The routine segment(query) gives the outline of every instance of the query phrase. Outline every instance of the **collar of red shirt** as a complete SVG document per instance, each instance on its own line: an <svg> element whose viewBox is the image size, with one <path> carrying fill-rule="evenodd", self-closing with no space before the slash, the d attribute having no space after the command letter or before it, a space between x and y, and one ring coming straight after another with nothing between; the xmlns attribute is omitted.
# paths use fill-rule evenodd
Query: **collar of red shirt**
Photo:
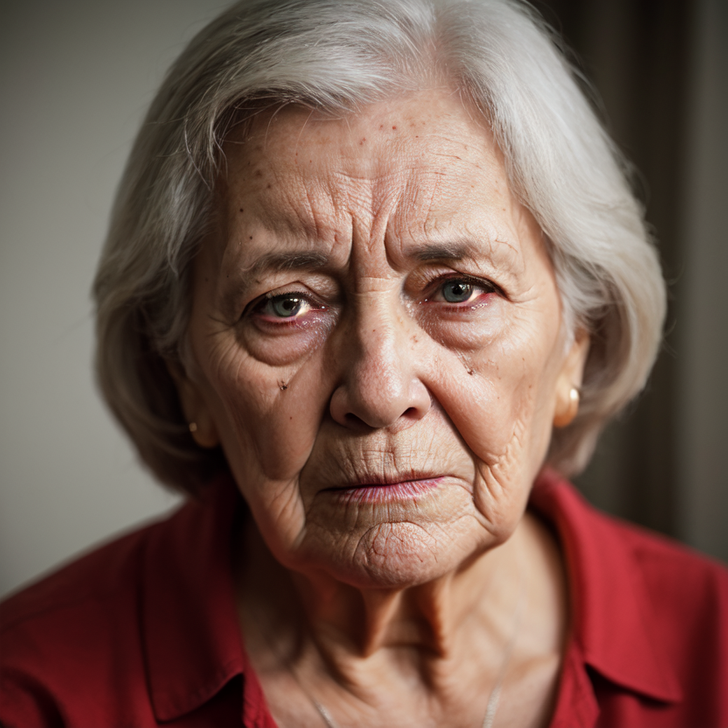
<svg viewBox="0 0 728 728"><path fill-rule="evenodd" d="M571 600L571 642L581 652L584 661L608 680L630 690L661 701L672 702L681 700L681 690L676 675L669 662L661 653L659 636L653 632L655 604L639 574L640 569L631 546L615 526L615 522L592 508L574 488L554 472L546 470L539 478L532 492L530 506L553 525L565 556Z"/></svg>
<svg viewBox="0 0 728 728"><path fill-rule="evenodd" d="M188 503L162 528L154 530L147 544L141 613L151 699L157 720L173 720L203 705L237 675L244 675L242 716L245 725L269 725L261 688L250 664L239 633L233 593L230 537L233 519L242 502L233 484L226 480L211 485L199 502ZM572 487L553 472L544 472L534 488L530 505L554 526L566 558L572 602L572 646L580 650L584 662L615 684L652 698L670 702L680 700L680 688L668 662L661 657L659 640L651 631L651 603L644 584L637 578L633 552L615 536L614 527L584 501Z"/></svg>
<svg viewBox="0 0 728 728"><path fill-rule="evenodd" d="M151 701L155 716L160 721L173 720L201 706L215 695L235 676L244 675L243 719L245 725L264 725L262 691L249 662L240 634L235 606L232 578L231 537L233 520L242 501L234 485L226 478L209 485L201 499L187 504L175 514L163 528L155 532L149 542L145 562L143 602L141 615Z"/></svg>

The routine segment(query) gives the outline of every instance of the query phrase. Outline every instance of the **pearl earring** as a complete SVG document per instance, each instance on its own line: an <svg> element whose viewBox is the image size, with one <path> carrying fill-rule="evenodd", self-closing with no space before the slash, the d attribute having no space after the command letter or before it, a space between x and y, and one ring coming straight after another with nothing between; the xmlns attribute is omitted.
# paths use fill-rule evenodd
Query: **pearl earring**
<svg viewBox="0 0 728 728"><path fill-rule="evenodd" d="M553 423L555 427L560 428L569 425L577 415L580 401L580 392L576 387L572 387L569 392L569 402L566 410L555 415Z"/></svg>

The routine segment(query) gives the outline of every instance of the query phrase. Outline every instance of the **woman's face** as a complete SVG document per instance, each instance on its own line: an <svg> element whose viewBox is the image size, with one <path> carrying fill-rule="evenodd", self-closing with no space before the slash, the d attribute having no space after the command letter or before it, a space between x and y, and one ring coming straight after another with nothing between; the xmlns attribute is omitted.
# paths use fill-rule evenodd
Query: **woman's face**
<svg viewBox="0 0 728 728"><path fill-rule="evenodd" d="M228 141L217 228L196 259L186 376L178 382L185 414L198 424L197 441L208 446L221 442L234 476L270 549L285 566L303 572L321 572L355 586L406 586L425 582L454 570L468 558L505 540L516 528L547 449L554 417L568 407L569 388L580 383L585 342L568 345L552 268L537 224L511 193L501 155L484 123L444 89L375 104L360 114L334 120L297 108L258 117L245 137Z"/></svg>

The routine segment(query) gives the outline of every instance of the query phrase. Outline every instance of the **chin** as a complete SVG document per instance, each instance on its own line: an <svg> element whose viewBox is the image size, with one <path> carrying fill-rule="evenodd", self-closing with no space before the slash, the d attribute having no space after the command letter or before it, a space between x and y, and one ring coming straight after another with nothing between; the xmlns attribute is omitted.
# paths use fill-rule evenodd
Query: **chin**
<svg viewBox="0 0 728 728"><path fill-rule="evenodd" d="M473 534L468 535L453 533L447 534L446 530L432 524L421 525L411 522L381 523L369 528L362 534L350 536L345 548L338 549L333 560L331 548L316 549L319 553L311 554L316 565L337 580L359 589L403 589L428 583L453 573L474 556L486 550L488 546Z"/></svg>

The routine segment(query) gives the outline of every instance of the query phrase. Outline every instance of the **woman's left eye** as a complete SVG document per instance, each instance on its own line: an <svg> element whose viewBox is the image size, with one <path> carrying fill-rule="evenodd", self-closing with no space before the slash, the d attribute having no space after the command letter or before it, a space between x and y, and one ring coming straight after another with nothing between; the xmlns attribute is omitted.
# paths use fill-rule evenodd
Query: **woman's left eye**
<svg viewBox="0 0 728 728"><path fill-rule="evenodd" d="M472 303L476 303L481 296L494 292L495 288L492 284L484 282L465 279L451 278L437 285L432 294L427 296L426 301L436 301L454 304Z"/></svg>

